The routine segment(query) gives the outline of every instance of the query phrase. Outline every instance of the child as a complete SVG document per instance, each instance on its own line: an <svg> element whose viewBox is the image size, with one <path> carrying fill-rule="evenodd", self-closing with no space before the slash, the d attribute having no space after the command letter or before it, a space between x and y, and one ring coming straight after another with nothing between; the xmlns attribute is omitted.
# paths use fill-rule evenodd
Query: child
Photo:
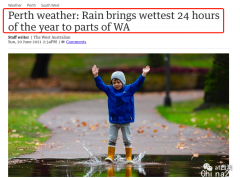
<svg viewBox="0 0 240 178"><path fill-rule="evenodd" d="M143 72L136 81L132 84L126 86L126 81L125 76L123 72L119 71L114 72L111 77L111 85L105 85L99 75L98 77L99 69L95 64L92 68L92 71L96 85L98 88L106 93L108 97L108 102L109 120L110 124L109 133L108 152L108 156L105 160L109 162L113 162L115 152L115 148L118 135L118 130L121 129L126 153L126 163L133 163L132 158L132 147L131 136L130 123L134 121L135 117L134 106L134 98L133 96L136 91L140 89L144 82L146 75L150 70L150 66L143 67Z"/></svg>

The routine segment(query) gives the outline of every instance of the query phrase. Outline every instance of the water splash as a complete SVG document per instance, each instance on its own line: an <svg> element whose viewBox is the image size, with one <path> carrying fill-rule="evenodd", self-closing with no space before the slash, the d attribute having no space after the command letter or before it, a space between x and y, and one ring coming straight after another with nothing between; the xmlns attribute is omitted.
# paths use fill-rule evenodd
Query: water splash
<svg viewBox="0 0 240 178"><path fill-rule="evenodd" d="M102 164L101 158L98 157L94 155L92 151L85 145L85 142L83 142L83 147L88 153L90 157L90 160L84 162L86 163L90 163L99 165L103 165Z"/></svg>
<svg viewBox="0 0 240 178"><path fill-rule="evenodd" d="M85 177L92 177L93 174L97 172L98 172L98 176L96 177L100 177L100 175L102 172L102 171L106 170L104 168L99 166L95 167L91 166L89 171L84 175L82 176Z"/></svg>
<svg viewBox="0 0 240 178"><path fill-rule="evenodd" d="M98 156L94 155L94 154L87 145L90 145L85 142L87 141L83 141L83 147L87 152L89 154L90 160L84 161L85 162L80 162L78 163L83 164L100 165L106 165L110 164L104 161L103 162L101 157L104 155L100 155ZM141 164L141 162L144 157L146 152L144 151L145 152L138 154L140 155L136 155L133 160L133 164ZM119 156L121 155L116 155L114 159L114 164L126 164L126 158L124 157Z"/></svg>
<svg viewBox="0 0 240 178"><path fill-rule="evenodd" d="M146 175L146 173L144 167L141 165L137 166L139 167L134 167L134 169L138 171L140 173Z"/></svg>
<svg viewBox="0 0 240 178"><path fill-rule="evenodd" d="M103 170L104 171L108 170L109 165L113 165L116 172L118 172L122 170L122 169L126 169L126 158L121 156L122 155L115 155L115 160L114 158L113 164L106 162L102 159L103 156L105 157L106 155L95 155L93 151L91 151L88 145L91 145L85 142L84 140L83 145L83 147L87 152L89 155L90 159L76 163L77 164L81 164L87 167L86 174L85 173L84 177L90 177L94 175L95 173L99 173L99 176ZM145 165L151 164L155 164L153 163L142 163L142 159L144 158L146 152L144 150L144 152L139 154L139 155L134 156L132 168L142 174L146 175L146 173L144 169Z"/></svg>
<svg viewBox="0 0 240 178"><path fill-rule="evenodd" d="M84 175L82 176L85 177L90 177L96 172L96 168L94 167L90 167L90 170Z"/></svg>
<svg viewBox="0 0 240 178"><path fill-rule="evenodd" d="M143 159L145 155L145 151L142 153L141 153L138 155L134 157L133 162L135 164L140 164L142 159Z"/></svg>
<svg viewBox="0 0 240 178"><path fill-rule="evenodd" d="M114 162L118 164L121 163L125 163L126 161L127 160L119 155L116 155L115 160L114 158Z"/></svg>

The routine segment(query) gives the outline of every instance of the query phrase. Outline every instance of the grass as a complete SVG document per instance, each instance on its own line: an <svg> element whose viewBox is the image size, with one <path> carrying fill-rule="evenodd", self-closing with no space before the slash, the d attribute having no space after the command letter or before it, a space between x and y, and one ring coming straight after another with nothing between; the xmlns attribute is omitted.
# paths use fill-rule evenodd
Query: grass
<svg viewBox="0 0 240 178"><path fill-rule="evenodd" d="M66 103L81 100L85 100L101 98L105 98L105 95L102 93L76 93L72 92L64 93L29 93L11 93L10 91L9 96L8 123L8 157L10 158L17 157L24 154L28 154L34 152L42 143L48 139L50 135L50 131L44 126L37 121L37 118L43 113L55 106Z"/></svg>
<svg viewBox="0 0 240 178"><path fill-rule="evenodd" d="M170 62L172 66L185 67L197 67L206 68L210 68L212 67L214 58L212 57L215 55L211 54L172 54L170 57Z"/></svg>
<svg viewBox="0 0 240 178"><path fill-rule="evenodd" d="M19 156L23 154L26 154L34 152L38 146L42 143L47 140L50 135L50 131L44 127L44 126L37 122L37 117L42 113L47 111L47 109L19 109L13 108L15 109L9 109L9 115L8 120L9 118L8 127L8 157L11 158Z"/></svg>
<svg viewBox="0 0 240 178"><path fill-rule="evenodd" d="M157 107L157 111L165 118L169 121L172 122L185 125L206 129L210 130L221 136L228 138L229 138L229 107L228 105L215 107L199 111L194 112L193 109L199 106L203 101L202 99L198 99L198 100L187 101L181 102L177 102L172 104L172 107L159 106Z"/></svg>

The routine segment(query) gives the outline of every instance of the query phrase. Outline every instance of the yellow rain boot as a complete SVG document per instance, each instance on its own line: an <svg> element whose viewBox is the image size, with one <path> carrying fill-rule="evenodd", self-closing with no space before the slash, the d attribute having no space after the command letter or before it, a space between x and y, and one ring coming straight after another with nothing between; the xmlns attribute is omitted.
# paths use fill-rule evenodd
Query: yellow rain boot
<svg viewBox="0 0 240 178"><path fill-rule="evenodd" d="M129 164L133 164L132 157L132 147L125 147L126 155L126 163Z"/></svg>
<svg viewBox="0 0 240 178"><path fill-rule="evenodd" d="M107 177L115 177L115 175L114 166L112 164L108 169L107 175L109 176Z"/></svg>
<svg viewBox="0 0 240 178"><path fill-rule="evenodd" d="M132 165L128 164L127 166L126 164L125 177L132 177Z"/></svg>
<svg viewBox="0 0 240 178"><path fill-rule="evenodd" d="M108 146L108 156L105 160L105 161L112 162L113 162L115 151L115 147L113 146Z"/></svg>

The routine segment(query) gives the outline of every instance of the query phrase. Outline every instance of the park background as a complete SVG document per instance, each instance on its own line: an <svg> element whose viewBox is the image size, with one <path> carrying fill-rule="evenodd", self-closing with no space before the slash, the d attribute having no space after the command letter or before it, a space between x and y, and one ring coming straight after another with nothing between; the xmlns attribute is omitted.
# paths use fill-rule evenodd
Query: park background
<svg viewBox="0 0 240 178"><path fill-rule="evenodd" d="M147 65L151 65L151 70L146 79L144 86L141 88L140 93L149 92L165 92L166 85L165 54L9 54L8 66L8 89L9 93L8 114L8 157L13 158L25 154L32 153L45 141L51 136L51 132L43 125L37 122L37 118L43 113L56 106L73 101L106 98L105 94L99 91L95 85L91 71L91 67L95 64L100 68L100 75L106 84L110 84L110 74L118 69L125 73L127 80L127 85L136 80L141 73L143 67ZM170 54L170 98L171 96L171 91L204 90L204 98L188 101L172 103L171 107L157 105L156 109L161 115L171 122L210 130L221 136L225 139L229 139L229 54Z"/></svg>

